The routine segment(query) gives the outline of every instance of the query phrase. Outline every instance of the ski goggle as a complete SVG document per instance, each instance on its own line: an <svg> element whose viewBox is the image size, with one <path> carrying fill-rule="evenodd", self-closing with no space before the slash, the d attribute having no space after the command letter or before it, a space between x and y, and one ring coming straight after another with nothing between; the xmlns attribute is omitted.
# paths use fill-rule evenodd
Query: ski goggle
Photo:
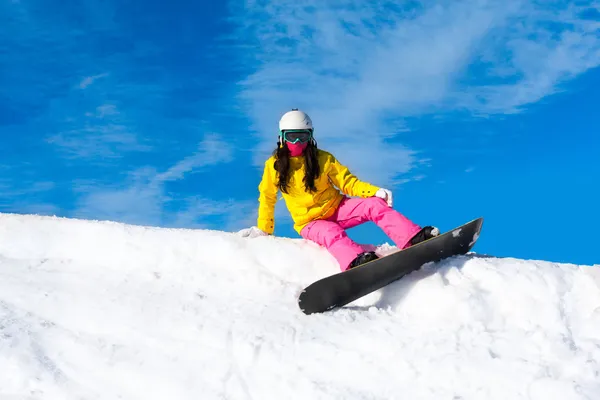
<svg viewBox="0 0 600 400"><path fill-rule="evenodd" d="M310 141L312 137L312 130L285 130L281 131L281 135L284 141L294 144L299 143L306 143Z"/></svg>

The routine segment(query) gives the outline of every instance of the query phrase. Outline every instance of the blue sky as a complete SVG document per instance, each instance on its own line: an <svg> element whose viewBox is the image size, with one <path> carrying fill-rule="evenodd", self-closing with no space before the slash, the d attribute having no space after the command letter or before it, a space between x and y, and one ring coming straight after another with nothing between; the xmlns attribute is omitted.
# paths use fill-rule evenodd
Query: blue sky
<svg viewBox="0 0 600 400"><path fill-rule="evenodd" d="M279 116L297 106L312 116L319 146L333 153L362 179L394 191L395 208L420 224L434 224L445 230L482 215L487 219L477 251L486 254L586 264L600 263L595 244L600 218L597 205L600 182L600 113L600 2L466 1L368 2L356 1L242 1L220 2L97 1L70 2L13 0L0 3L0 212L32 213L170 227L203 228L234 231L255 223L261 165L275 146ZM371 223L349 231L359 242L380 244L389 240L375 227ZM283 204L278 205L275 235L297 237Z"/></svg>

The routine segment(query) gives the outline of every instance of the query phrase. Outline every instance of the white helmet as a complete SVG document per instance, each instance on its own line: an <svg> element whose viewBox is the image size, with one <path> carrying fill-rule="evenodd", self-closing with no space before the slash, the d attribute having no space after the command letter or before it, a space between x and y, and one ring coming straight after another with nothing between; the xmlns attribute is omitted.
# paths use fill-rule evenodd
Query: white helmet
<svg viewBox="0 0 600 400"><path fill-rule="evenodd" d="M286 113L282 116L279 122L279 128L280 132L287 130L301 130L308 129L313 130L313 126L312 121L309 116L305 113L296 109L291 109L293 110Z"/></svg>

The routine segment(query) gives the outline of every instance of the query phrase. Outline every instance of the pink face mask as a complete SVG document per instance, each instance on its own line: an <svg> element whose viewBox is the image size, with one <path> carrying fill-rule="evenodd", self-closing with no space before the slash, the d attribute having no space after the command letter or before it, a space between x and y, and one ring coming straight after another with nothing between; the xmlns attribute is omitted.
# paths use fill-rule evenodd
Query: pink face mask
<svg viewBox="0 0 600 400"><path fill-rule="evenodd" d="M302 155L308 144L309 143L297 143L295 144L287 142L286 143L287 146L290 151L291 156L294 157Z"/></svg>

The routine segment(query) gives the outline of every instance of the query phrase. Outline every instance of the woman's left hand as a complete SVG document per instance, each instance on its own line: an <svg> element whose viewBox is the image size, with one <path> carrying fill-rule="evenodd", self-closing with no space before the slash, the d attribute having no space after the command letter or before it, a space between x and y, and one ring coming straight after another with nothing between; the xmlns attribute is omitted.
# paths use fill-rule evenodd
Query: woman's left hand
<svg viewBox="0 0 600 400"><path fill-rule="evenodd" d="M375 194L375 196L381 198L386 201L389 207L393 207L393 198L392 193L389 189L380 188Z"/></svg>

